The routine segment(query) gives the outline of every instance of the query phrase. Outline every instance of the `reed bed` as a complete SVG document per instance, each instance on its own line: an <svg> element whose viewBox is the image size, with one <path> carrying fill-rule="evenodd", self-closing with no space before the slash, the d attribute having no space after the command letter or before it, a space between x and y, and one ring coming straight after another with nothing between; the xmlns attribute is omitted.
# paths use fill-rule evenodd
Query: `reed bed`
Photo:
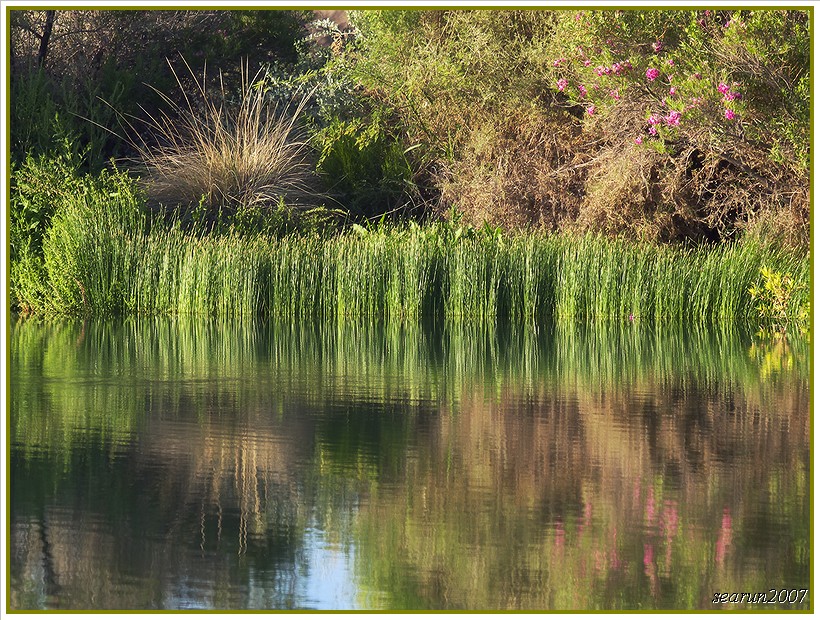
<svg viewBox="0 0 820 620"><path fill-rule="evenodd" d="M98 200L93 191L60 211L44 240L44 279L39 312L50 314L200 315L218 317L262 316L285 321L302 320L388 322L424 321L506 323L538 326L553 321L658 321L705 325L735 324L756 321L757 309L748 289L760 280L761 266L788 274L800 284L801 295L810 295L810 261L791 250L749 241L688 248L585 235L521 233L507 235L472 229L465 231L449 223L353 230L333 236L293 235L282 238L233 232L212 234L154 221L134 206L139 202L124 185L120 195Z"/></svg>

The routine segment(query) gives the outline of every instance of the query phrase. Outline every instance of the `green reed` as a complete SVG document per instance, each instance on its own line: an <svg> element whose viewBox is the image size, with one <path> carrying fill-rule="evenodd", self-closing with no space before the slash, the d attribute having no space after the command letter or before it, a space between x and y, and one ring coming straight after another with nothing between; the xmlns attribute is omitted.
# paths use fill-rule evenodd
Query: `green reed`
<svg viewBox="0 0 820 620"><path fill-rule="evenodd" d="M686 248L586 235L530 233L456 228L452 223L387 227L367 230L360 227L328 237L308 233L277 238L268 235L183 229L179 222L154 221L140 209L140 199L114 176L103 190L92 187L58 210L43 242L43 281L36 298L22 301L36 312L67 315L170 314L239 317L263 316L291 322L308 318L330 321L403 322L433 319L453 323L512 323L536 327L556 321L661 321L705 325L753 322L758 313L748 289L759 281L762 266L791 274L808 300L810 285L809 261L792 250L747 241Z"/></svg>

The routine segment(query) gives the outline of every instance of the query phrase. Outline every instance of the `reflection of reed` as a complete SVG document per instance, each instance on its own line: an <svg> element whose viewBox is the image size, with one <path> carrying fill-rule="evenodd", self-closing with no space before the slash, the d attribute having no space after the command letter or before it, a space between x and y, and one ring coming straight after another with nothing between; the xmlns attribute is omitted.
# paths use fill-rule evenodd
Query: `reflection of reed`
<svg viewBox="0 0 820 620"><path fill-rule="evenodd" d="M742 334L646 330L639 326L547 333L464 328L430 332L414 328L335 325L331 328L252 325L158 319L107 323L19 325L11 332L11 434L17 455L35 462L44 451L67 471L79 467L73 457L98 451L111 458L125 452L142 475L155 475L158 517L172 521L164 540L194 540L200 558L221 545L247 559L256 544L283 525L293 554L308 508L299 476L356 477L324 460L355 458L362 445L352 438L349 456L323 450L311 416L326 400L355 408L357 403L440 403L440 414L425 417L423 427L406 415L391 428L398 442L389 456L395 476L387 483L371 470L372 494L355 526L360 571L381 591L402 562L417 569L422 602L445 598L449 605L490 608L514 605L544 608L609 606L615 595L600 584L635 585L646 607L657 601L635 579L657 576L660 595L672 580L695 605L703 595L700 585L722 571L721 580L755 589L791 561L801 567L808 561L800 525L808 514L809 434L808 347L794 343L789 364L777 365ZM102 591L113 587L99 567L115 567L123 554L110 533L53 528L54 582L75 591L86 587L63 571L97 571L88 583ZM741 545L755 536L756 507L764 501L772 505L770 519L799 550L767 554ZM742 558L755 567L744 573ZM44 546L35 542L39 563Z"/></svg>

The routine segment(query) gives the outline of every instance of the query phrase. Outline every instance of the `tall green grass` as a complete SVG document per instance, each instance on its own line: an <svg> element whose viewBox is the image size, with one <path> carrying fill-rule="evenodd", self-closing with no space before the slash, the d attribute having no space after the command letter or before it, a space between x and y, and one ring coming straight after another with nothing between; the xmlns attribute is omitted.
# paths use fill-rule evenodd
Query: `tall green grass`
<svg viewBox="0 0 820 620"><path fill-rule="evenodd" d="M511 323L540 327L555 321L646 321L710 325L753 323L759 315L749 289L760 281L762 267L788 274L799 284L797 305L807 306L810 293L809 261L794 250L749 241L689 248L584 235L527 233L502 234L498 230L462 228L450 223L380 227L369 231L360 227L332 236L304 234L281 237L234 232L209 233L150 217L143 208L143 199L123 173L107 173L84 181L58 205L44 238L40 287L14 287L17 305L42 314L93 315L131 314L148 315L264 316L280 320L400 322L434 319L449 322Z"/></svg>

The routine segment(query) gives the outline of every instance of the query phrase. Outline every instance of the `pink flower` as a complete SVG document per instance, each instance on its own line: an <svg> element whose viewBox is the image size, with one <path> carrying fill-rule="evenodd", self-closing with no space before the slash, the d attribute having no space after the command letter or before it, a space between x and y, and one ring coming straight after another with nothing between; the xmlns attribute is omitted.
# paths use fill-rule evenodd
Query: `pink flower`
<svg viewBox="0 0 820 620"><path fill-rule="evenodd" d="M647 121L650 126L652 126L656 125L660 123L660 118L656 115L653 114L648 117Z"/></svg>
<svg viewBox="0 0 820 620"><path fill-rule="evenodd" d="M611 73L611 69L608 67L603 66L599 66L594 69L595 74L599 76L608 75Z"/></svg>
<svg viewBox="0 0 820 620"><path fill-rule="evenodd" d="M590 106L586 108L586 113L590 115L594 115L596 111L596 109L594 105L590 105Z"/></svg>
<svg viewBox="0 0 820 620"><path fill-rule="evenodd" d="M664 47L663 43L661 41L657 41L652 44L652 48L655 53L657 53L661 51Z"/></svg>
<svg viewBox="0 0 820 620"><path fill-rule="evenodd" d="M553 66L556 67L560 66L562 63L566 62L567 59L565 58L560 58L553 61Z"/></svg>
<svg viewBox="0 0 820 620"><path fill-rule="evenodd" d="M610 96L614 99L619 100L620 98L619 94L617 90L611 90L609 93Z"/></svg>
<svg viewBox="0 0 820 620"><path fill-rule="evenodd" d="M585 87L582 84L578 86L578 88L581 98L583 98L587 96L587 91Z"/></svg>
<svg viewBox="0 0 820 620"><path fill-rule="evenodd" d="M726 84L722 82L718 85L717 89L721 94L725 95L730 92L730 87Z"/></svg>
<svg viewBox="0 0 820 620"><path fill-rule="evenodd" d="M660 75L660 71L658 69L654 68L648 68L646 71L646 78L650 81L654 81Z"/></svg>
<svg viewBox="0 0 820 620"><path fill-rule="evenodd" d="M731 101L735 99L740 99L741 97L740 93L730 91L726 93L725 94L723 100L726 101Z"/></svg>
<svg viewBox="0 0 820 620"><path fill-rule="evenodd" d="M635 138L635 143L639 145L643 143L642 137L639 136ZM630 316L632 316L631 314Z"/></svg>
<svg viewBox="0 0 820 620"><path fill-rule="evenodd" d="M586 67L590 66L591 62L591 60L587 59L586 58L583 62L584 66Z"/></svg>
<svg viewBox="0 0 820 620"><path fill-rule="evenodd" d="M730 109L726 109L724 113L725 118L729 120L733 120L736 116L735 112Z"/></svg>
<svg viewBox="0 0 820 620"><path fill-rule="evenodd" d="M672 110L664 119L665 123L669 126L679 126L682 115L679 111Z"/></svg>
<svg viewBox="0 0 820 620"><path fill-rule="evenodd" d="M649 134L655 136L658 134L658 131L656 127L655 126L651 126L648 130Z"/></svg>
<svg viewBox="0 0 820 620"><path fill-rule="evenodd" d="M674 66L674 64L675 64L673 59L669 59L668 61L668 65L670 66Z"/></svg>
<svg viewBox="0 0 820 620"><path fill-rule="evenodd" d="M675 87L671 87L669 92L670 96L675 96L677 91Z"/></svg>
<svg viewBox="0 0 820 620"><path fill-rule="evenodd" d="M566 79L562 78L558 80L557 80L556 84L559 91L563 92L568 85L568 81Z"/></svg>

